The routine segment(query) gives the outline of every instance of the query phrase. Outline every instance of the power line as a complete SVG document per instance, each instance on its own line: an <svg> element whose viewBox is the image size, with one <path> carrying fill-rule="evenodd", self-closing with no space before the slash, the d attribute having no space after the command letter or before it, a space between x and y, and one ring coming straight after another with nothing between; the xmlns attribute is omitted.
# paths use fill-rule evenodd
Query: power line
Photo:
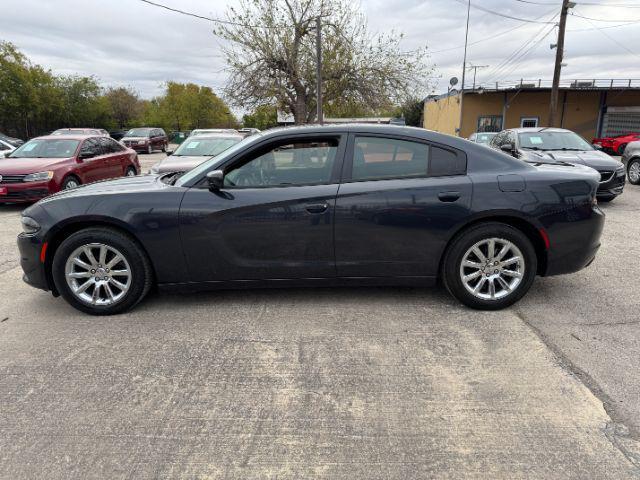
<svg viewBox="0 0 640 480"><path fill-rule="evenodd" d="M629 53L638 58L640 58L639 54L631 50L626 46L615 39L609 35L600 28L598 27L589 20L587 20L593 27L594 29L599 31L599 32L617 45L621 48L625 50Z"/></svg>
<svg viewBox="0 0 640 480"><path fill-rule="evenodd" d="M238 26L246 27L251 28L283 28L283 26L277 25L272 26L262 25L253 25L230 21L201 15L175 8L148 0L138 0L149 5L191 17L215 23Z"/></svg>
<svg viewBox="0 0 640 480"><path fill-rule="evenodd" d="M505 14L497 12L474 4L470 5L475 8L501 17L519 21L529 23L550 23L548 22L544 22L533 19L526 19ZM459 3L466 4L463 0L455 0Z"/></svg>
<svg viewBox="0 0 640 480"><path fill-rule="evenodd" d="M592 21L606 22L613 23L630 23L639 22L640 20L640 19L622 20L618 19L614 20L606 19L601 19L580 15L573 12L569 14L575 17L584 19Z"/></svg>
<svg viewBox="0 0 640 480"><path fill-rule="evenodd" d="M609 7L632 8L640 8L640 4L614 4L598 2L586 2L578 1L576 5L583 6L600 6ZM539 2L528 0L514 0L521 3L536 5L547 6L559 6L557 1L552 3L546 2Z"/></svg>
<svg viewBox="0 0 640 480"><path fill-rule="evenodd" d="M496 34L492 36L486 37L476 41L468 43L468 46L472 46L478 44L489 41L493 39L511 32L528 26L527 24L521 24L511 28L503 31ZM427 53L434 54L441 53L460 49L464 48L464 45L443 49L429 52ZM538 20L542 18L555 11L555 9L544 13L538 17L533 20Z"/></svg>
<svg viewBox="0 0 640 480"><path fill-rule="evenodd" d="M640 19L636 21L614 25L599 27L595 27L600 30L616 28L628 26L633 25L640 23ZM595 29L593 28L581 28L577 29L568 29L565 31L570 32L577 32L592 31Z"/></svg>

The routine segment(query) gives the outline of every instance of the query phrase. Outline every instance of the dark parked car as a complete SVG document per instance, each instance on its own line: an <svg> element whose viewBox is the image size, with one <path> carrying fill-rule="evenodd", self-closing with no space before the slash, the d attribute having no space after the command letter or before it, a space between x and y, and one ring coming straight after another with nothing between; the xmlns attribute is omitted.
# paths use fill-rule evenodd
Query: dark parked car
<svg viewBox="0 0 640 480"><path fill-rule="evenodd" d="M127 132L126 130L114 130L109 132L109 136L114 139L114 140L119 141L124 137Z"/></svg>
<svg viewBox="0 0 640 480"><path fill-rule="evenodd" d="M175 152L168 152L169 155L151 167L150 172L154 174L173 172L183 172L188 171L207 160L223 152L227 149L243 140L243 136L239 134L223 133L214 134L200 135L194 137L189 137L177 148Z"/></svg>
<svg viewBox="0 0 640 480"><path fill-rule="evenodd" d="M0 140L9 144L16 148L24 144L24 141L20 139L8 136L0 133Z"/></svg>
<svg viewBox="0 0 640 480"><path fill-rule="evenodd" d="M165 152L168 146L168 137L162 128L148 128L135 128L130 130L122 137L121 142L126 146L138 152L153 153L154 150L160 150Z"/></svg>
<svg viewBox="0 0 640 480"><path fill-rule="evenodd" d="M636 141L628 144L624 151L622 158L622 161L625 166L630 183L634 185L640 185L640 141Z"/></svg>
<svg viewBox="0 0 640 480"><path fill-rule="evenodd" d="M536 275L553 275L574 272L590 264L599 248L604 218L595 201L599 178L596 171L580 165L530 164L462 139L410 127L339 125L270 130L250 137L185 174L152 175L97 183L52 196L23 211L23 230L18 239L25 282L63 297L75 308L93 314L114 314L134 307L153 286L185 290L264 286L379 285L387 284L429 286L439 279L458 300L474 308L497 309L513 304L528 291Z"/></svg>
<svg viewBox="0 0 640 480"><path fill-rule="evenodd" d="M584 165L595 169L601 175L597 194L599 200L605 202L610 201L622 193L625 183L625 170L621 162L616 160L594 147L581 137L572 131L558 128L541 127L543 128L519 128L502 131L491 140L490 146L529 163L552 162Z"/></svg>
<svg viewBox="0 0 640 480"><path fill-rule="evenodd" d="M141 170L136 153L107 137L96 137L76 135L64 135L62 136L48 136L32 139L0 160L0 203L32 202L58 191L75 188L82 184L116 177L136 175Z"/></svg>

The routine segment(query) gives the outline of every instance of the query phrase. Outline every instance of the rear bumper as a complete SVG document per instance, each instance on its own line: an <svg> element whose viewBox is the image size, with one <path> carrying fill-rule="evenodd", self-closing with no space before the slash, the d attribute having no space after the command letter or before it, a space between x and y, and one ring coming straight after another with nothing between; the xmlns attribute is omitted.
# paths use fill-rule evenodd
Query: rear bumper
<svg viewBox="0 0 640 480"><path fill-rule="evenodd" d="M589 215L578 220L567 223L562 223L548 229L550 240L550 247L547 253L547 267L544 276L549 276L576 272L590 265L601 245L600 240L604 225L605 215L598 207L584 207L590 209Z"/></svg>
<svg viewBox="0 0 640 480"><path fill-rule="evenodd" d="M26 235L22 232L18 237L17 241L20 254L20 263L24 273L23 278L24 282L36 288L48 291L50 290L46 276L45 263L41 261L41 255L43 243L37 235Z"/></svg>
<svg viewBox="0 0 640 480"><path fill-rule="evenodd" d="M51 193L53 193L51 182L28 182L24 183L18 183L0 184L0 187L6 188L7 192L6 194L0 194L0 204L5 203L11 203L34 202L49 195Z"/></svg>

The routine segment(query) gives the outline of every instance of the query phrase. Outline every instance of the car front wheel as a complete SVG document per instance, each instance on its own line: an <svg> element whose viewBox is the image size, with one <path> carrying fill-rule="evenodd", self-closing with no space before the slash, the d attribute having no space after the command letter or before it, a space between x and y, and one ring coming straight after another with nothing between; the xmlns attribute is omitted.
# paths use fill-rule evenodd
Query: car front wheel
<svg viewBox="0 0 640 480"><path fill-rule="evenodd" d="M640 159L634 159L629 162L627 173L628 171L628 178L630 183L634 185L640 185Z"/></svg>
<svg viewBox="0 0 640 480"><path fill-rule="evenodd" d="M52 275L56 287L65 300L78 310L95 315L107 315L121 313L130 309L143 299L151 287L152 275L150 264L144 251L132 238L116 230L105 228L88 228L75 233L64 240L55 253L52 268Z"/></svg>
<svg viewBox="0 0 640 480"><path fill-rule="evenodd" d="M537 269L537 257L531 241L519 230L509 225L491 222L475 226L458 235L448 249L443 264L443 278L445 286L454 297L464 304L475 309L490 310L498 310L512 305L525 295L533 283Z"/></svg>

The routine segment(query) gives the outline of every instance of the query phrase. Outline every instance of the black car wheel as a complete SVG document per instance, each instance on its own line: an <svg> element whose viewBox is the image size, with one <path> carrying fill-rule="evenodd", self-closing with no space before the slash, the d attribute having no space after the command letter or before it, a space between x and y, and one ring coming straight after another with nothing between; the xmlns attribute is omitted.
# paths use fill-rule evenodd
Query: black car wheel
<svg viewBox="0 0 640 480"><path fill-rule="evenodd" d="M76 177L72 175L68 175L63 181L61 185L61 190L65 190L72 189L76 188L81 185L81 181Z"/></svg>
<svg viewBox="0 0 640 480"><path fill-rule="evenodd" d="M135 167L130 166L130 167L127 168L125 172L125 176L129 176L128 177L132 176L136 176L137 174Z"/></svg>
<svg viewBox="0 0 640 480"><path fill-rule="evenodd" d="M630 183L634 185L640 185L640 159L635 158L629 161L627 169L628 178Z"/></svg>
<svg viewBox="0 0 640 480"><path fill-rule="evenodd" d="M153 149L151 144L149 144L147 148L147 152L148 154L152 154L153 153Z"/></svg>
<svg viewBox="0 0 640 480"><path fill-rule="evenodd" d="M107 315L121 313L133 307L145 297L151 287L152 271L147 256L140 246L128 236L116 230L105 228L88 228L75 233L64 240L55 253L52 268L52 274L57 290L75 309L94 315Z"/></svg>
<svg viewBox="0 0 640 480"><path fill-rule="evenodd" d="M509 225L495 222L491 222L472 227L458 235L448 249L443 264L443 281L449 292L462 303L472 308L486 310L497 310L510 306L524 296L531 286L537 272L537 258L531 241L519 230Z"/></svg>
<svg viewBox="0 0 640 480"><path fill-rule="evenodd" d="M162 151L164 153L166 152L167 148L167 144L163 143L162 146L161 152Z"/></svg>

